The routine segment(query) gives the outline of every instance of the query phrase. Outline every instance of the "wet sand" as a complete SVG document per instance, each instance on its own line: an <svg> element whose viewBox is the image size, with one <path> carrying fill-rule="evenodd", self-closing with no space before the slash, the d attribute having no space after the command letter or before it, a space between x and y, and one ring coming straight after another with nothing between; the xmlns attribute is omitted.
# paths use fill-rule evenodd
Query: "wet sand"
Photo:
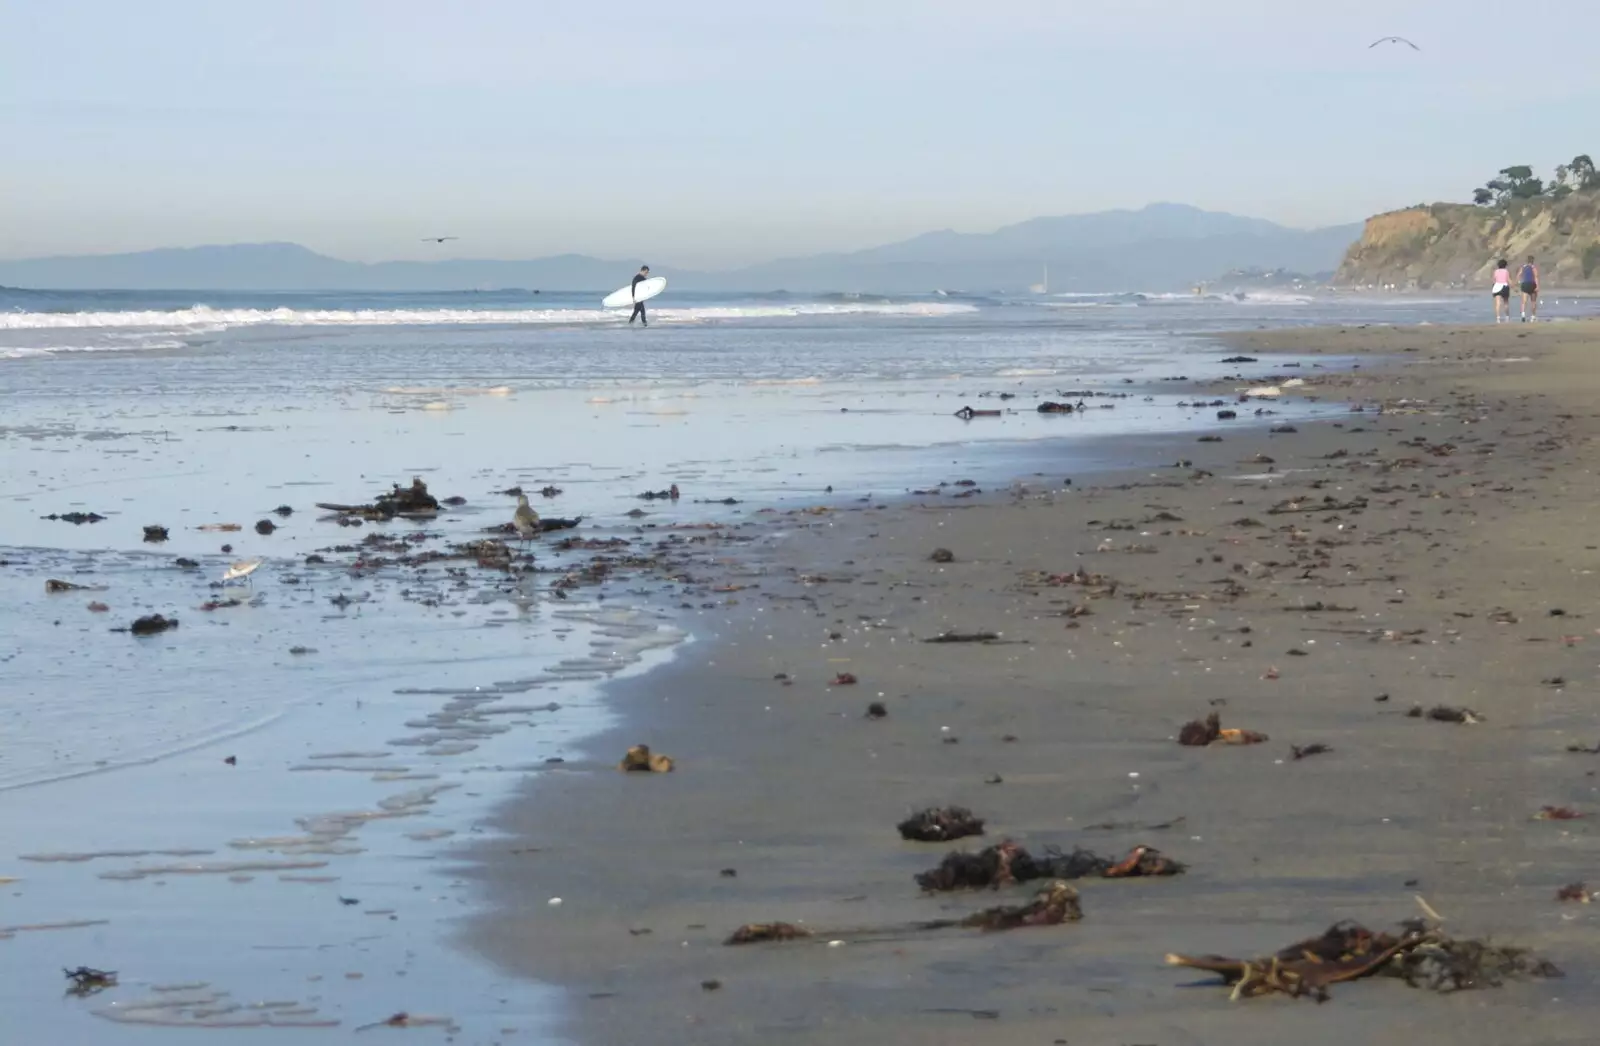
<svg viewBox="0 0 1600 1046"><path fill-rule="evenodd" d="M1217 349L1261 357L1249 373L1272 374L1274 352L1361 362L1278 371L1307 383L1284 394L1359 403L1365 410L1277 435L1244 420L1218 426L1221 443L1186 436L1128 442L1124 470L1065 486L1064 476L972 477L986 493L955 501L959 488L893 505L843 503L792 519L792 533L716 579L683 587L698 638L671 665L611 690L626 725L596 740L593 759L545 773L498 818L504 834L473 853L498 912L472 925L470 942L507 968L571 990L570 1036L580 1042L789 1043L1574 1043L1591 1041L1600 1010L1593 906L1557 903L1558 886L1600 876L1595 821L1534 821L1547 803L1600 815L1596 756L1565 751L1600 739L1592 708L1597 679L1592 450L1600 389L1600 324L1326 329L1239 334ZM1032 896L1026 885L990 893L921 895L911 879L957 846L901 842L893 826L914 809L953 802L989 820L985 838L1120 853L1143 842L1191 865L1180 878L1081 882L1083 922L993 934L955 929L827 948L827 939L727 949L720 941L743 922L788 920L825 930L949 917ZM1209 977L1163 966L1165 952L1261 955L1349 917L1381 929L1418 915L1421 894L1453 933L1536 947L1567 975L1446 996L1383 980L1335 986L1326 1006L1277 996L1233 1003ZM1179 747L1178 728L1211 712L1272 739L1251 747ZM612 762L639 741L678 760L673 774L619 774ZM1438 703L1472 708L1484 721L1463 726L1405 716ZM948 629L1000 633L993 644L923 644ZM1079 570L1107 578L1096 586L1048 582ZM1296 762L1289 747L1316 742L1333 751ZM1215 383L1202 394L1230 398L1238 383ZM863 718L870 701L886 705L886 719Z"/></svg>

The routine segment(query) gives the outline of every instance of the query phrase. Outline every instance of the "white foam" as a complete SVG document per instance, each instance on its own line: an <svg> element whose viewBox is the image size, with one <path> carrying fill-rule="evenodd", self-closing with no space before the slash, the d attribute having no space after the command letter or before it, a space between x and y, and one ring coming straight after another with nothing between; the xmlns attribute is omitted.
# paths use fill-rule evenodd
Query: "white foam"
<svg viewBox="0 0 1600 1046"><path fill-rule="evenodd" d="M244 326L316 327L321 326L416 326L622 323L628 315L621 310L587 309L473 310L449 309L337 310L261 309L219 309L198 305L184 310L50 313L0 312L0 330L49 329L160 328L189 332L211 331ZM976 312L975 305L932 302L902 303L846 302L664 308L650 310L652 321L673 323L837 315L884 315L934 317Z"/></svg>
<svg viewBox="0 0 1600 1046"><path fill-rule="evenodd" d="M134 350L146 350L175 349L184 347L184 342L173 340L151 342L89 345L0 346L0 359L22 359L63 354L109 352L122 352Z"/></svg>

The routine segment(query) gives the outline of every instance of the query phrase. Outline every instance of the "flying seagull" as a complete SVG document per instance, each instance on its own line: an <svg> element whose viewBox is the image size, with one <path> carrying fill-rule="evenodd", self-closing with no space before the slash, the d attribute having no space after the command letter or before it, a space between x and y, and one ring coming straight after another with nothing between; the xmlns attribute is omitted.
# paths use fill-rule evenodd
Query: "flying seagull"
<svg viewBox="0 0 1600 1046"><path fill-rule="evenodd" d="M1369 50L1381 44L1388 43L1402 43L1412 48L1413 50L1420 51L1420 47L1411 41L1403 37L1397 36L1388 36L1375 41L1369 46Z"/></svg>
<svg viewBox="0 0 1600 1046"><path fill-rule="evenodd" d="M422 238L422 242L427 242L442 243L448 241L455 240L459 238L455 236L445 236L441 237L430 237Z"/></svg>

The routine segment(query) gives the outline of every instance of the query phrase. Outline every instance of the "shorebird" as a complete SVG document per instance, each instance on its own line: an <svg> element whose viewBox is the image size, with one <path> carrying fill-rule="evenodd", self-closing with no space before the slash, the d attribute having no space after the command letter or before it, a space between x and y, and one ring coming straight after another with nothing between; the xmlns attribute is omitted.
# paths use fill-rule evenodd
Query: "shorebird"
<svg viewBox="0 0 1600 1046"><path fill-rule="evenodd" d="M249 580L252 574L263 564L264 560L258 557L254 559L235 562L227 569L222 578L222 582L226 583L240 579Z"/></svg>
<svg viewBox="0 0 1600 1046"><path fill-rule="evenodd" d="M422 242L442 243L448 241L455 240L459 238L455 236L444 236L442 237L428 237L422 238Z"/></svg>
<svg viewBox="0 0 1600 1046"><path fill-rule="evenodd" d="M1399 43L1404 44L1412 48L1413 50L1420 51L1420 47L1408 39L1398 36L1388 36L1375 41L1369 45L1369 49L1373 49L1381 44L1388 43Z"/></svg>
<svg viewBox="0 0 1600 1046"><path fill-rule="evenodd" d="M520 494L518 498L518 504L514 514L512 525L518 535L526 541L535 537L542 533L542 526L537 512L532 509L525 494Z"/></svg>

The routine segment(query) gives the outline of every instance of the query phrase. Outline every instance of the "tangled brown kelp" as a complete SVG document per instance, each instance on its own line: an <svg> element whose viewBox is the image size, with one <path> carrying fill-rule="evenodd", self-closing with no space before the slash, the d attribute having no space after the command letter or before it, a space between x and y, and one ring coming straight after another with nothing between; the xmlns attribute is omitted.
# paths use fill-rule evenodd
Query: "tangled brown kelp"
<svg viewBox="0 0 1600 1046"><path fill-rule="evenodd" d="M1199 956L1167 955L1166 963L1218 973L1232 989L1231 999L1280 993L1295 997L1306 995L1325 1002L1331 985L1379 974L1404 979L1409 986L1448 991L1499 986L1512 977L1560 977L1562 971L1524 949L1496 946L1477 939L1456 939L1417 920L1402 924L1398 934L1374 932L1351 920L1334 924L1320 936L1296 942L1267 957L1240 960L1214 955Z"/></svg>
<svg viewBox="0 0 1600 1046"><path fill-rule="evenodd" d="M941 808L928 808L899 823L897 829L903 839L910 841L933 842L943 842L965 837L983 834L985 821L963 807L954 806Z"/></svg>
<svg viewBox="0 0 1600 1046"><path fill-rule="evenodd" d="M1119 861L1079 847L1066 854L1056 847L1046 847L1040 855L1034 855L1020 845L1006 841L975 853L957 852L948 854L937 868L916 875L915 880L923 890L931 892L991 888L1038 879L1122 878L1182 875L1187 866L1147 846L1136 846Z"/></svg>
<svg viewBox="0 0 1600 1046"><path fill-rule="evenodd" d="M1213 711L1203 721L1197 720L1187 723L1180 729L1178 741L1181 745L1202 747L1216 743L1236 745L1246 745L1266 742L1270 739L1265 734L1249 730L1220 727L1220 714Z"/></svg>
<svg viewBox="0 0 1600 1046"><path fill-rule="evenodd" d="M1078 893L1068 882L1053 880L1040 889L1027 904L994 906L959 919L944 919L905 924L835 930L815 930L784 922L756 923L741 925L723 943L729 946L766 942L821 938L833 941L895 937L911 933L957 928L977 929L986 932L996 932L1025 927L1054 925L1082 920L1083 916Z"/></svg>
<svg viewBox="0 0 1600 1046"><path fill-rule="evenodd" d="M391 519L397 516L431 516L437 513L439 506L438 500L430 494L426 485L418 476L414 478L409 488L394 484L390 492L378 495L370 504L317 503L315 507L344 516L356 516L376 520Z"/></svg>
<svg viewBox="0 0 1600 1046"><path fill-rule="evenodd" d="M641 772L664 773L673 771L675 766L674 760L668 756L653 753L648 745L638 744L629 748L619 763L619 769L626 772Z"/></svg>

